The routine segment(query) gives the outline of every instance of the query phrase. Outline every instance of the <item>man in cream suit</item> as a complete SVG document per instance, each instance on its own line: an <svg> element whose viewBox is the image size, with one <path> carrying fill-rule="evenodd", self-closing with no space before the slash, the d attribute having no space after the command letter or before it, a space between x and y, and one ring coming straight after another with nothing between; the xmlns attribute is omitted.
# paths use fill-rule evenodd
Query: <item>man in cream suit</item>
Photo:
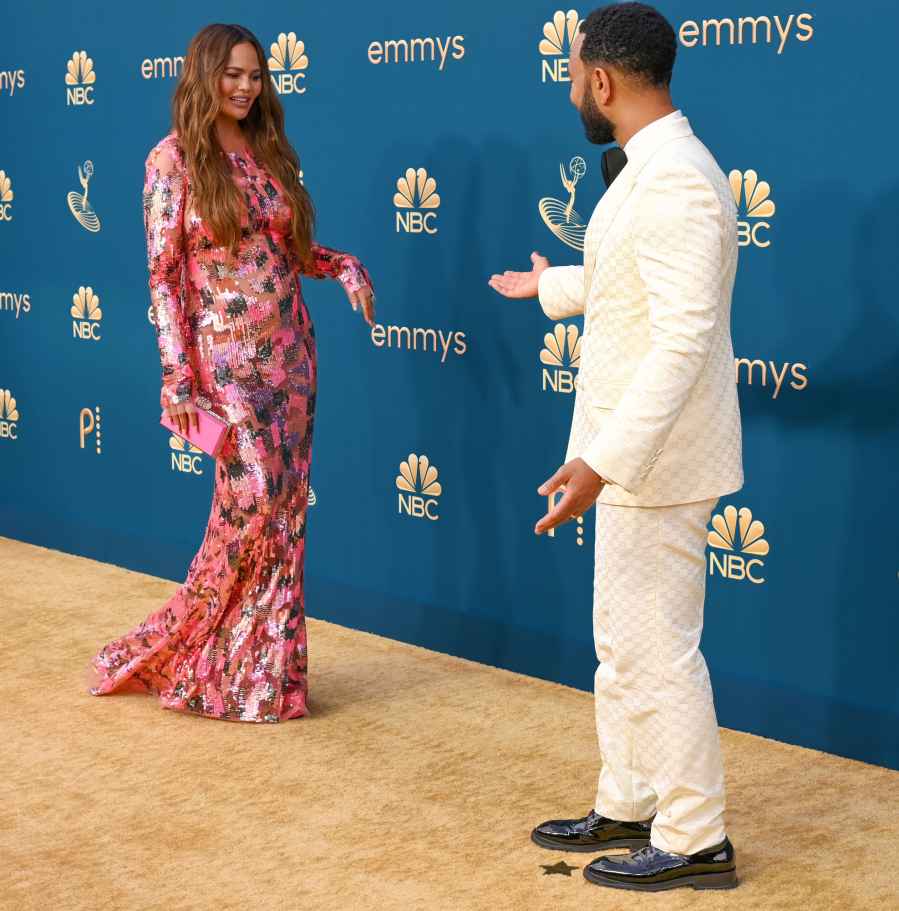
<svg viewBox="0 0 899 911"><path fill-rule="evenodd" d="M732 294L738 257L736 211L728 180L670 96L669 87L676 51L674 29L656 10L642 3L618 3L598 9L585 19L570 50L571 100L580 112L589 140L602 145L616 140L627 156L626 165L602 197L586 228L584 265L554 267L534 252L531 272L494 275L489 284L507 297L538 297L548 318L557 321L584 314L584 326L571 432L564 465L537 491L543 495L565 492L534 529L540 534L596 505L594 635L599 666L595 677L596 717L601 763L595 806L585 818L547 821L532 832L535 843L554 850L593 851L630 846L631 854L600 857L585 868L584 875L595 884L652 891L677 887L730 888L737 884L734 852L724 825L724 781L717 722L706 663L699 649L705 593L707 525L719 498L743 487L741 428L730 327Z"/></svg>

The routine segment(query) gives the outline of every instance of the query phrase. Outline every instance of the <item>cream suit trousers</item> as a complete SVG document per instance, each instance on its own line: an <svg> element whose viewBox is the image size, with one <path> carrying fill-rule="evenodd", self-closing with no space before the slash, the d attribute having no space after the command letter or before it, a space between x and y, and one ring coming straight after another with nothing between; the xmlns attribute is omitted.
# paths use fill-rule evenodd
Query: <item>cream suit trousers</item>
<svg viewBox="0 0 899 911"><path fill-rule="evenodd" d="M646 820L656 812L650 843L663 850L687 855L715 845L724 838L724 782L717 721L707 667L699 648L702 629L706 575L705 551L708 521L719 498L657 508L596 505L596 542L594 588L594 638L599 665L595 678L595 707L601 766L595 808L597 813L616 820Z"/></svg>

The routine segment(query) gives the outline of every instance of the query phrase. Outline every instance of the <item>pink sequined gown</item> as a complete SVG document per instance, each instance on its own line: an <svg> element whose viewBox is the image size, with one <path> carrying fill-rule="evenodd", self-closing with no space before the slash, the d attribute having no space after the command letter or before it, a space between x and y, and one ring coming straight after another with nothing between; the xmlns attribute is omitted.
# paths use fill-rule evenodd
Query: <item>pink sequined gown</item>
<svg viewBox="0 0 899 911"><path fill-rule="evenodd" d="M290 211L278 183L247 151L229 154L234 177L246 200L243 235L236 258L215 243L192 205L189 181L177 136L173 132L160 141L147 156L143 201L151 295L162 365L162 406L203 394L234 426L216 462L214 494L204 538L177 593L130 632L104 646L90 661L90 692L95 695L134 689L156 694L164 707L232 721L276 722L307 714L307 655L303 578L310 457L316 389L316 357L313 326L301 293L297 259L285 243ZM333 277L351 291L370 285L367 272L356 258L315 244L315 278Z"/></svg>

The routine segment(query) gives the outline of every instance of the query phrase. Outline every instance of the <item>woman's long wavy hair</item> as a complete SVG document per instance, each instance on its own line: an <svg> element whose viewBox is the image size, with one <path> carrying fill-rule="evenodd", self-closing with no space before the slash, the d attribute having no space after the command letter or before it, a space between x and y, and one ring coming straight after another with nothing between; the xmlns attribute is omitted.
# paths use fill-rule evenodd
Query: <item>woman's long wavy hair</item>
<svg viewBox="0 0 899 911"><path fill-rule="evenodd" d="M196 209L209 226L217 243L228 246L236 253L241 234L241 218L245 203L231 176L230 163L218 139L215 123L221 109L219 81L235 45L246 42L255 48L261 71L261 90L247 116L239 123L251 152L280 183L292 209L292 245L301 262L310 264L315 215L312 200L300 181L299 158L285 135L283 107L273 86L265 52L254 34L239 24L209 24L195 35L189 45L182 74L172 101L172 127L178 134L184 153Z"/></svg>

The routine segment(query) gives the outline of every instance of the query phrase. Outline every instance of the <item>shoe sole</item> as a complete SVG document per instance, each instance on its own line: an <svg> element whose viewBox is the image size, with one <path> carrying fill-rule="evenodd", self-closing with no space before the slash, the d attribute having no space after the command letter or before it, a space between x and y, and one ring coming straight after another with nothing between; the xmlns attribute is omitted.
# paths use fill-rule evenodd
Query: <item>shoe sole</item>
<svg viewBox="0 0 899 911"><path fill-rule="evenodd" d="M735 869L718 873L694 874L655 883L630 883L606 877L601 874L593 873L587 866L583 872L584 877L593 884L637 891L661 891L684 886L692 886L694 890L713 889L733 889L739 884Z"/></svg>
<svg viewBox="0 0 899 911"><path fill-rule="evenodd" d="M540 847L551 850L583 853L603 851L607 849L624 848L639 848L648 845L650 840L649 836L642 838L619 838L587 845L583 844L566 844L556 842L540 833L536 829L531 832L531 840Z"/></svg>

